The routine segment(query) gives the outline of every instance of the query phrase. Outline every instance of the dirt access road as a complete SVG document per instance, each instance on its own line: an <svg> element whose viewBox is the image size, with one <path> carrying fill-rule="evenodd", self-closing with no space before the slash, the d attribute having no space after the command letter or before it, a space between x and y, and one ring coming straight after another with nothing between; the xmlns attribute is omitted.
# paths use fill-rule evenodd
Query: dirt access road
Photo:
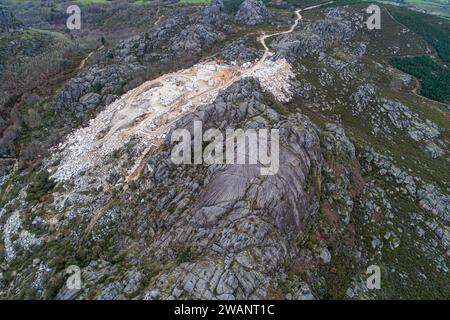
<svg viewBox="0 0 450 320"><path fill-rule="evenodd" d="M263 55L257 65L258 65L264 62L267 58L270 52L270 51L265 41L268 38L280 35L292 33L297 26L302 17L300 13L302 11L306 11L323 6L324 5L332 3L334 1L332 1L320 4L301 9L296 10L295 13L297 17L290 29L285 31L275 33L268 35L264 33L263 34L258 40L262 45L263 46L265 51Z"/></svg>

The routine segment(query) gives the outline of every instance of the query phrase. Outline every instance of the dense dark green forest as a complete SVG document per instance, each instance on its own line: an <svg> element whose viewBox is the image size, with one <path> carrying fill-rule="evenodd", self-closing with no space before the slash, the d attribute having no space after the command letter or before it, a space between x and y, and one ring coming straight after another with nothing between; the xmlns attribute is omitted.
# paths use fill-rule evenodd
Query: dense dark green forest
<svg viewBox="0 0 450 320"><path fill-rule="evenodd" d="M226 11L229 12L233 12L237 11L239 6L243 1L244 0L223 0L223 3Z"/></svg>
<svg viewBox="0 0 450 320"><path fill-rule="evenodd" d="M447 66L439 64L427 56L419 56L415 57L392 57L390 60L393 65L399 69L412 75L419 79L421 82L421 94L436 100L444 102L450 102L450 71Z"/></svg>
<svg viewBox="0 0 450 320"><path fill-rule="evenodd" d="M400 8L393 7L389 9L395 19L409 28L424 38L436 51L442 63L432 60L429 56L407 57L395 57L390 59L391 63L399 69L418 78L421 83L421 94L432 99L444 102L450 102L450 72L448 65L450 62L450 23L447 21L438 17Z"/></svg>

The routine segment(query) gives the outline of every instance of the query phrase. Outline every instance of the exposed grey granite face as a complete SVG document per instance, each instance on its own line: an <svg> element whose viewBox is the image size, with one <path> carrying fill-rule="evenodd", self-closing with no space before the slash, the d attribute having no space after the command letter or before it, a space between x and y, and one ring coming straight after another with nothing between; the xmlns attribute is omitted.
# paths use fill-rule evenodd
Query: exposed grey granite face
<svg viewBox="0 0 450 320"><path fill-rule="evenodd" d="M226 17L225 9L222 0L213 0L209 6L205 9L203 14L202 17L202 21L206 24L210 25L217 26L221 25L223 21Z"/></svg>
<svg viewBox="0 0 450 320"><path fill-rule="evenodd" d="M267 23L270 23L272 16L270 12L265 5L261 0L245 0L239 7L239 9L235 16L235 21L240 24L247 25L255 25Z"/></svg>
<svg viewBox="0 0 450 320"><path fill-rule="evenodd" d="M188 55L194 57L209 47L219 39L219 34L208 25L197 23L192 19L187 18L182 11L179 14L164 20L149 33L139 35L122 40L114 47L108 50L104 49L99 52L103 57L102 62L85 68L75 77L67 81L56 97L56 110L62 114L67 112L73 113L79 118L88 113L112 102L116 97L118 92L122 90L123 84L130 80L137 73L142 72L147 68L151 68Z"/></svg>

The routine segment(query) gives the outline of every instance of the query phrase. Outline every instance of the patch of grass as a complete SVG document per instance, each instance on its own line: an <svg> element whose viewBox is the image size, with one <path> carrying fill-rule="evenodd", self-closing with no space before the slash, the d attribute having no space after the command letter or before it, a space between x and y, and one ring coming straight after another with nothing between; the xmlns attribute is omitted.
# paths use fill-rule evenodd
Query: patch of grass
<svg viewBox="0 0 450 320"><path fill-rule="evenodd" d="M396 20L403 24L421 36L432 46L436 49L440 58L446 63L450 63L450 29L448 26L448 21L432 15L422 13L403 9L405 8L390 7L389 10Z"/></svg>
<svg viewBox="0 0 450 320"><path fill-rule="evenodd" d="M74 2L78 3L85 4L107 4L113 2L110 0L77 0Z"/></svg>
<svg viewBox="0 0 450 320"><path fill-rule="evenodd" d="M95 91L95 92L100 93L103 87L103 86L100 82L96 82L93 87Z"/></svg>
<svg viewBox="0 0 450 320"><path fill-rule="evenodd" d="M179 264L190 261L193 259L193 253L190 247L183 248L183 249L177 253L177 261Z"/></svg>
<svg viewBox="0 0 450 320"><path fill-rule="evenodd" d="M49 177L49 174L45 171L39 171L34 178L28 189L26 200L29 201L36 202L41 201L41 199L53 189L56 184L56 182Z"/></svg>
<svg viewBox="0 0 450 320"><path fill-rule="evenodd" d="M237 11L240 5L243 1L244 0L223 0L223 3L226 11L230 13L235 12Z"/></svg>

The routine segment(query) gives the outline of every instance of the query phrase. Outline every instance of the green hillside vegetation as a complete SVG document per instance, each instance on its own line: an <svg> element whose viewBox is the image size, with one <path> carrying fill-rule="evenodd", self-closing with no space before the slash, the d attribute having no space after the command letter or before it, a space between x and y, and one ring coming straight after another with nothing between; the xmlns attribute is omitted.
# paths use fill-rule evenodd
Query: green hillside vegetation
<svg viewBox="0 0 450 320"><path fill-rule="evenodd" d="M449 22L435 16L404 9L405 8L399 8L393 7L389 9L395 19L409 28L424 38L429 44L435 48L439 56L444 62L449 63L450 61L450 31Z"/></svg>

